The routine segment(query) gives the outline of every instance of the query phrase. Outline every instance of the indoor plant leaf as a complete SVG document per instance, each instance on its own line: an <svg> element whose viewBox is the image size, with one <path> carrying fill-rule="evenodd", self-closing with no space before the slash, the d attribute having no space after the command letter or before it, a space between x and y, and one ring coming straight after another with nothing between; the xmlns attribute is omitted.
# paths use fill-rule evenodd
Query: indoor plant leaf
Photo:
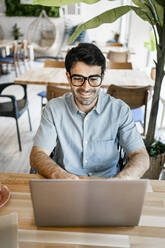
<svg viewBox="0 0 165 248"><path fill-rule="evenodd" d="M164 7L165 7L165 1L163 0L155 0L158 4Z"/></svg>
<svg viewBox="0 0 165 248"><path fill-rule="evenodd" d="M146 21L150 22L150 21L144 12L137 7L133 6L125 5L127 6L121 6L107 11L95 17L84 23L79 26L78 27L69 39L69 43L72 43L80 34L83 30L85 30L95 28L99 26L104 23L111 23L115 21L119 18L127 13L131 10L135 11L137 15L138 15Z"/></svg>

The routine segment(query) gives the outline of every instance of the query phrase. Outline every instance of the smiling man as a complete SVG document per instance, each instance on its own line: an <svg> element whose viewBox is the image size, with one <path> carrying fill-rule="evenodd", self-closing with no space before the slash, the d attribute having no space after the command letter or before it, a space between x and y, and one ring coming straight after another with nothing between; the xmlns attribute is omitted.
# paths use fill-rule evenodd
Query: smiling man
<svg viewBox="0 0 165 248"><path fill-rule="evenodd" d="M100 89L104 75L105 69L105 58L101 51L93 44L85 43L81 43L76 47L71 49L68 53L65 60L66 74L72 93L66 93L61 97L50 100L44 110L39 128L35 137L30 159L32 167L36 169L39 173L49 178L66 178L75 179L91 177L120 178L140 178L149 167L149 158L140 135L133 120L132 113L127 104L120 100L116 99L105 93ZM128 161L124 169L120 171L119 160L119 149L120 145L124 150L128 157ZM53 159L49 157L52 151L54 151Z"/></svg>

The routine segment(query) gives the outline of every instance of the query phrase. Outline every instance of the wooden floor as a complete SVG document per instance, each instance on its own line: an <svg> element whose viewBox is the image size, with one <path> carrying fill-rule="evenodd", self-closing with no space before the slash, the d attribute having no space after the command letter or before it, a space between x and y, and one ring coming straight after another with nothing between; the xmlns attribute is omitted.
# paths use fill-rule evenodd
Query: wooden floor
<svg viewBox="0 0 165 248"><path fill-rule="evenodd" d="M28 173L30 168L29 157L33 142L33 138L36 132L39 125L41 114L41 100L37 93L45 89L45 86L28 85L28 89L29 107L32 124L32 132L30 132L27 111L20 117L18 121L19 123L21 139L22 147L22 152L19 151L17 136L15 118L5 118L1 117L0 120L0 172L9 172ZM14 71L8 75L0 76L0 83L5 82L12 82L15 76ZM22 95L22 91L18 85L15 90L14 86L11 90L10 88L10 93L15 95L19 97ZM43 66L40 63L39 66Z"/></svg>

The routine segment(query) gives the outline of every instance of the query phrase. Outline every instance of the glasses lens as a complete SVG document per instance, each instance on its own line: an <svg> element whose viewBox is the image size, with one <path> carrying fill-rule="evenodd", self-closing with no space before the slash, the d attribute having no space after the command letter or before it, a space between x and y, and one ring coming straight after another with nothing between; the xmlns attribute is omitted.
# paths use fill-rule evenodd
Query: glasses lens
<svg viewBox="0 0 165 248"><path fill-rule="evenodd" d="M71 77L72 83L74 86L81 86L84 82L84 78L81 76L75 76L77 75Z"/></svg>
<svg viewBox="0 0 165 248"><path fill-rule="evenodd" d="M101 83L101 76L90 76L89 79L90 85L94 87L96 87L100 85Z"/></svg>

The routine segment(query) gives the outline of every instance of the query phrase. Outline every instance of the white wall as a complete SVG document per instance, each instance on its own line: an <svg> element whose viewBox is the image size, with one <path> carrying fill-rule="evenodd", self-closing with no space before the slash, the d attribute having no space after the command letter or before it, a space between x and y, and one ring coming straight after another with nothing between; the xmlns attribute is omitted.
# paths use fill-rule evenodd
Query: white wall
<svg viewBox="0 0 165 248"><path fill-rule="evenodd" d="M35 17L7 17L4 15L0 15L0 24L3 28L4 34L4 39L13 39L12 32L12 28L15 23L17 23L18 27L20 28L20 32L23 33L23 37L20 37L20 39L26 39L29 25L37 18ZM51 21L55 24L56 28L56 34L55 47L54 51L49 55L56 56L59 52L63 41L64 31L64 22L63 18L50 18Z"/></svg>
<svg viewBox="0 0 165 248"><path fill-rule="evenodd" d="M96 28L88 30L88 36L90 41L96 40L94 41L100 45L105 45L107 40L113 39L114 34L115 32L119 32L120 28L120 20L117 20L116 22L109 24L104 24ZM81 6L81 12L82 20L83 22L87 21L92 18L110 9L117 7L121 5L121 1L112 1L102 0L95 4L88 4L82 3Z"/></svg>
<svg viewBox="0 0 165 248"><path fill-rule="evenodd" d="M130 30L128 40L128 45L131 50L135 52L135 54L131 56L131 60L135 68L142 68L146 67L147 63L147 58L148 50L144 47L144 43L145 41L149 41L150 31L151 31L151 27L148 22L146 22L141 19L133 12L131 13L130 26Z"/></svg>
<svg viewBox="0 0 165 248"><path fill-rule="evenodd" d="M130 56L130 60L132 61L135 68L144 68L147 63L147 54L148 52L146 48L144 48L144 42L149 40L150 26L147 22L142 21L133 11L130 15L130 26L126 20L127 26L126 31L129 25L130 30L128 30L129 34L128 39L128 45L131 50L136 53ZM52 18L56 26L60 27L57 35L58 37L57 48L55 54L52 54L52 56L56 56L60 48L63 39L64 31L64 21L68 20L74 25L81 22L84 22L101 13L115 7L121 5L122 1L112 1L102 0L95 4L88 5L90 4L81 3L81 16L73 16L57 18ZM111 24L104 24L97 28L88 30L87 30L89 41L95 40L98 45L105 45L106 41L113 38L114 32L119 32L120 28L120 23L121 19ZM0 23L3 27L5 34L5 39L11 39L13 38L11 33L12 27L16 22L23 33L26 34L29 24L36 18L30 17L6 17L0 14ZM125 42L126 38L123 34L125 30L121 35L121 42ZM126 19L129 20L129 18Z"/></svg>

